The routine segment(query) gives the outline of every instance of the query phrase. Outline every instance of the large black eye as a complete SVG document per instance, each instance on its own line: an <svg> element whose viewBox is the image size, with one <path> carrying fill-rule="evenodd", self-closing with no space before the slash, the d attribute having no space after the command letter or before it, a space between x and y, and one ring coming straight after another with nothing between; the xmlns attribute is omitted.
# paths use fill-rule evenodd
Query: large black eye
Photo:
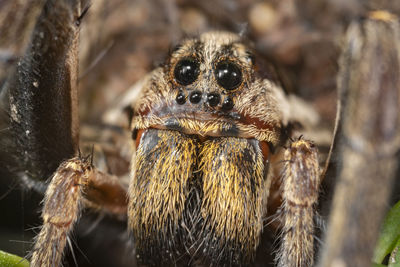
<svg viewBox="0 0 400 267"><path fill-rule="evenodd" d="M215 73L218 84L227 90L232 90L236 88L241 84L242 80L242 74L240 69L238 65L230 61L223 61L217 64L216 68Z"/></svg>
<svg viewBox="0 0 400 267"><path fill-rule="evenodd" d="M199 65L197 61L192 58L187 58L180 60L176 65L176 66L174 70L174 74L175 78L179 84L184 85L188 85L194 82L197 78L199 74Z"/></svg>

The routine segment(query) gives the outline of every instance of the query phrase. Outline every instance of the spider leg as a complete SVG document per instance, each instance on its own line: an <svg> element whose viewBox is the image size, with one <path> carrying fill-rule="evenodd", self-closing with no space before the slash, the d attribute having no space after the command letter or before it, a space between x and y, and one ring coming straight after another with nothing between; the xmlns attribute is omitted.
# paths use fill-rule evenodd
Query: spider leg
<svg viewBox="0 0 400 267"><path fill-rule="evenodd" d="M283 267L304 267L313 265L314 251L314 207L317 202L318 198L320 179L318 157L316 147L311 143L305 140L301 139L294 142L285 150L284 157L284 161L285 165L282 177L283 201L281 209L283 218L283 225L281 246L277 255L278 266Z"/></svg>
<svg viewBox="0 0 400 267"><path fill-rule="evenodd" d="M79 134L78 107L78 47L80 24L88 6L88 1L42 0L35 5L32 12L39 15L32 19L32 33L25 47L20 51L25 51L14 68L10 68L6 86L8 91L10 115L10 139L14 158L21 182L28 187L45 194L44 207L42 213L43 227L36 239L32 255L32 266L59 266L68 236L79 216L81 207L89 207L122 217L126 217L126 190L117 177L103 173L93 167L89 159L72 158L78 154ZM46 179L52 174L52 178L47 189Z"/></svg>
<svg viewBox="0 0 400 267"><path fill-rule="evenodd" d="M36 239L32 255L31 266L60 266L64 249L65 248L68 236L77 221L82 207L87 206L98 208L105 209L114 214L122 216L126 213L126 192L122 187L117 185L118 181L116 177L107 175L100 172L95 169L88 158L75 157L62 163L56 171L53 176L46 192L44 200L44 207L42 212L43 226Z"/></svg>
<svg viewBox="0 0 400 267"><path fill-rule="evenodd" d="M368 18L351 24L348 28L344 50L341 58L338 85L340 90L342 105L338 154L335 158L340 159L337 171L339 176L335 191L326 239L326 244L322 254L320 266L370 266L372 254L379 231L380 224L387 208L390 195L398 164L398 152L400 148L400 80L399 76L400 68L400 25L398 19L395 15L382 11L376 11L370 13Z"/></svg>
<svg viewBox="0 0 400 267"><path fill-rule="evenodd" d="M40 14L37 19L35 26L24 54L19 60L10 76L6 85L9 93L11 129L13 142L15 146L17 162L22 173L34 181L45 181L56 169L63 160L71 158L75 155L78 146L79 132L77 81L78 59L79 21L82 8L80 1L49 1L43 1L33 9Z"/></svg>
<svg viewBox="0 0 400 267"><path fill-rule="evenodd" d="M63 253L67 240L68 234L72 229L79 215L82 202L84 189L87 185L91 175L94 173L89 161L78 158L74 158L61 164L53 176L46 192L44 202L44 207L42 212L43 226L39 234L36 239L31 262L31 266L59 266L61 262Z"/></svg>

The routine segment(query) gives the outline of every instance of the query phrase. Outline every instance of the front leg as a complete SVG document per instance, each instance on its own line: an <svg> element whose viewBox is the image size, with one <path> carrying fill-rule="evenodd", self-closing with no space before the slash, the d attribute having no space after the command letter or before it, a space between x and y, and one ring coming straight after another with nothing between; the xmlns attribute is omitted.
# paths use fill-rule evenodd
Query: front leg
<svg viewBox="0 0 400 267"><path fill-rule="evenodd" d="M74 158L61 164L55 173L46 192L44 202L44 208L42 212L43 226L36 240L31 261L31 266L35 267L44 266L60 266L61 260L68 235L78 218L84 189L88 182L89 178L93 173L93 169L87 160L78 158Z"/></svg>
<svg viewBox="0 0 400 267"><path fill-rule="evenodd" d="M83 205L102 209L117 215L122 215L126 214L126 192L123 187L119 184L117 177L108 175L100 172L94 168L88 158L75 157L62 163L54 174L47 189L44 200L44 207L42 212L43 226L39 234L36 238L31 261L31 267L60 266L64 249L67 241L68 235L73 228L79 217L80 212Z"/></svg>
<svg viewBox="0 0 400 267"><path fill-rule="evenodd" d="M40 15L37 20L28 46L25 53L18 62L13 73L9 77L6 86L9 91L10 111L10 123L13 142L15 143L15 157L21 171L26 176L23 181L36 189L34 185L44 181L51 175L63 160L71 158L76 154L79 139L77 82L78 70L78 52L79 24L82 10L80 1L61 1L47 0L44 4ZM29 180L28 184L25 180Z"/></svg>
<svg viewBox="0 0 400 267"><path fill-rule="evenodd" d="M283 180L283 202L282 207L283 219L282 240L280 249L277 257L279 267L307 267L313 265L314 251L314 225L313 221L314 213L314 207L318 199L318 190L320 183L319 167L316 147L310 142L301 139L289 145L291 146L285 151L284 160L285 165L282 178Z"/></svg>

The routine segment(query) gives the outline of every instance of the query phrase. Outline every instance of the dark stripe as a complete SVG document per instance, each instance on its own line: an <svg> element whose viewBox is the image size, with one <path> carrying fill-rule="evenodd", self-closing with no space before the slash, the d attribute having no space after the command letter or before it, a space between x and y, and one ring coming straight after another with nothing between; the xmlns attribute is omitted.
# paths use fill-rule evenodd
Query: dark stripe
<svg viewBox="0 0 400 267"><path fill-rule="evenodd" d="M164 126L168 129L170 130L183 131L183 128L179 122L176 118L169 118L164 122Z"/></svg>

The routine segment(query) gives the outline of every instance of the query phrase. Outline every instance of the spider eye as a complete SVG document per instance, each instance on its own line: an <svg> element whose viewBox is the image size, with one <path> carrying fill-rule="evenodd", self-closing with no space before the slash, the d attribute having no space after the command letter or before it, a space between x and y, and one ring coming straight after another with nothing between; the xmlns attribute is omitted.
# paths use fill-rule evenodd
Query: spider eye
<svg viewBox="0 0 400 267"><path fill-rule="evenodd" d="M188 85L194 82L197 78L199 74L199 64L195 59L191 58L187 58L180 60L176 65L174 71L174 75L177 82L182 85Z"/></svg>
<svg viewBox="0 0 400 267"><path fill-rule="evenodd" d="M230 61L223 61L217 64L216 68L215 73L218 84L227 90L232 90L236 88L241 84L242 80L242 74L239 66L236 64Z"/></svg>

